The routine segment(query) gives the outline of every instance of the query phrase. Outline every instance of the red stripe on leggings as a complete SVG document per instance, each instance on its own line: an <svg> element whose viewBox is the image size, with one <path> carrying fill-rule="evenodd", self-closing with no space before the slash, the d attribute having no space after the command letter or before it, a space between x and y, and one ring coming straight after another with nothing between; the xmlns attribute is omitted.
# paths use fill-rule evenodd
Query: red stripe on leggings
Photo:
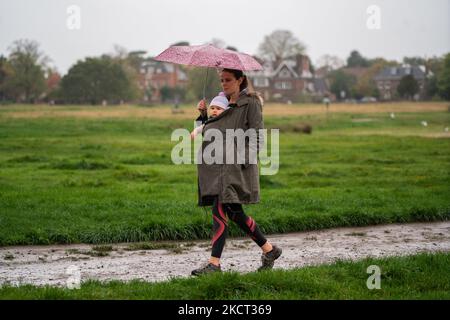
<svg viewBox="0 0 450 320"><path fill-rule="evenodd" d="M254 220L250 217L249 216L246 222L247 226L250 228L251 232L254 232L256 225Z"/></svg>
<svg viewBox="0 0 450 320"><path fill-rule="evenodd" d="M227 217L223 211L222 205L219 201L218 203L218 209L219 213L223 220L226 225L227 223L227 219L228 221Z"/></svg>
<svg viewBox="0 0 450 320"><path fill-rule="evenodd" d="M225 225L223 221L222 221L217 217L213 215L213 217L219 224L219 228L215 234L212 241L212 246L218 240L223 233L225 228Z"/></svg>

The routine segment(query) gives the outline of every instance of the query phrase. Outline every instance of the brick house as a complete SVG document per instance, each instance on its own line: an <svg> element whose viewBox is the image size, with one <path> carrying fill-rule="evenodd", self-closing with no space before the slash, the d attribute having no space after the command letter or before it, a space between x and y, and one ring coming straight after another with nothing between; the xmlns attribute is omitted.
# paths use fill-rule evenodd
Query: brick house
<svg viewBox="0 0 450 320"><path fill-rule="evenodd" d="M187 76L186 74L179 65L157 61L150 58L144 61L141 66L139 76L139 87L143 90L144 94L143 100L146 102L161 102L161 88L166 87L174 88L177 87L185 88L187 83Z"/></svg>
<svg viewBox="0 0 450 320"><path fill-rule="evenodd" d="M418 83L419 87L419 93L413 98L417 100L424 96L426 74L423 67L406 65L401 67L387 67L378 73L374 78L376 85L380 92L380 100L391 100L395 98L397 94L397 88L402 78L407 75L412 75Z"/></svg>
<svg viewBox="0 0 450 320"><path fill-rule="evenodd" d="M270 62L262 62L263 67L263 71L252 71L247 73L256 91L261 92L265 100L280 101L285 102L298 100L302 94L310 97L315 100L319 101L325 96L329 95L328 82L323 78L315 77L312 70L309 57L305 55L298 55L293 58L283 60L275 69Z"/></svg>

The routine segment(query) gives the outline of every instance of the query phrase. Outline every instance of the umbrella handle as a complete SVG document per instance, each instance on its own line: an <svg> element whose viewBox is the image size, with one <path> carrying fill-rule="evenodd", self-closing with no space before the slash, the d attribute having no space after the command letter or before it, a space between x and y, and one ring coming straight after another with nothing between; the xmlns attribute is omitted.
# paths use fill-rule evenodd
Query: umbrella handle
<svg viewBox="0 0 450 320"><path fill-rule="evenodd" d="M208 70L206 70L206 74L203 88L203 98L206 102L206 85L208 77L209 68L205 68Z"/></svg>

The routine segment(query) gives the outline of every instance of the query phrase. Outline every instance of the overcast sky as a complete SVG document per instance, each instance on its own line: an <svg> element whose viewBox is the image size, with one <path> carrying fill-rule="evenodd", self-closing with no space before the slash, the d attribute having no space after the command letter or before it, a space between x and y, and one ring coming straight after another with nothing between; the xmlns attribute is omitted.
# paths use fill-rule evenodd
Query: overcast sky
<svg viewBox="0 0 450 320"><path fill-rule="evenodd" d="M238 0L72 0L0 0L0 54L8 55L8 49L14 40L25 38L39 41L42 50L52 59L52 64L62 73L67 72L68 68L79 59L104 53L112 53L114 44L118 44L129 50L144 50L153 56L164 50L169 45L182 40L195 44L202 44L214 38L218 38L244 52L255 54L264 37L277 29L288 29L307 46L307 52L314 64L324 53L346 58L351 50L356 49L369 58L378 56L400 60L404 56L426 56L441 55L450 51L450 0ZM70 14L66 10L71 4L80 7L80 29L70 29L67 25ZM369 29L366 24L371 15L367 13L367 8L375 4L380 10L380 29Z"/></svg>

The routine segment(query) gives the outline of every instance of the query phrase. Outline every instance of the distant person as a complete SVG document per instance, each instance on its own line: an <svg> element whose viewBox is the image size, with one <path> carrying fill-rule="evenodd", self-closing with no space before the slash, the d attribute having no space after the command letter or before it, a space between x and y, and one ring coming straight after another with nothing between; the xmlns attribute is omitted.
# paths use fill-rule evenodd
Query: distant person
<svg viewBox="0 0 450 320"><path fill-rule="evenodd" d="M184 112L179 108L180 101L180 98L178 94L176 96L175 94L174 101L174 105L172 111L172 113L180 113Z"/></svg>
<svg viewBox="0 0 450 320"><path fill-rule="evenodd" d="M323 100L323 101L326 105L327 110L329 108L330 100L328 97L325 97Z"/></svg>

